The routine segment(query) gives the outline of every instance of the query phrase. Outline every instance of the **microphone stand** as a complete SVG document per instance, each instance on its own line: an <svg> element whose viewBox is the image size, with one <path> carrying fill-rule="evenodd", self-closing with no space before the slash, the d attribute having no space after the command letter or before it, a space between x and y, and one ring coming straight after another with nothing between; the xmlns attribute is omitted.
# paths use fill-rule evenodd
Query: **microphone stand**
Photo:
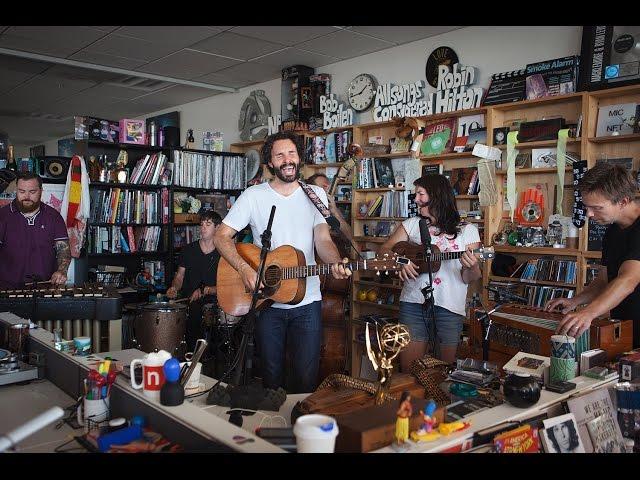
<svg viewBox="0 0 640 480"><path fill-rule="evenodd" d="M429 233L430 222L429 222L423 218L419 221L425 220L426 226L426 239L420 239L423 241L424 255L426 261L429 283L423 288L421 290L425 300L423 304L429 312L427 320L433 329L433 334L430 341L431 350L433 355L435 356L435 350L437 330L436 321L435 304L433 284L433 275L431 259L432 259L432 252L431 237ZM432 307L429 309L429 304Z"/></svg>
<svg viewBox="0 0 640 480"><path fill-rule="evenodd" d="M501 291L492 287L486 286L485 288L494 293L494 297L496 302L492 310L487 310L482 303L479 297L474 296L474 307L476 299L482 308L483 312L476 311L476 319L480 322L482 329L482 342L483 360L488 362L490 340L489 339L491 326L493 322L490 315L499 310L504 304L509 303L510 299Z"/></svg>
<svg viewBox="0 0 640 480"><path fill-rule="evenodd" d="M207 403L221 405L250 410L264 410L277 411L286 399L286 392L282 389L275 390L264 388L261 383L251 382L254 350L255 348L254 335L257 307L257 301L263 296L260 290L260 285L264 275L267 255L271 248L271 228L276 208L274 204L271 210L268 224L261 237L262 245L256 280L252 294L252 300L250 308L243 321L243 336L237 356L230 369L235 368L239 361L243 359L243 368L236 371L234 377L236 385L228 384L225 392L217 387L219 382L229 374L229 369L212 389L207 399Z"/></svg>

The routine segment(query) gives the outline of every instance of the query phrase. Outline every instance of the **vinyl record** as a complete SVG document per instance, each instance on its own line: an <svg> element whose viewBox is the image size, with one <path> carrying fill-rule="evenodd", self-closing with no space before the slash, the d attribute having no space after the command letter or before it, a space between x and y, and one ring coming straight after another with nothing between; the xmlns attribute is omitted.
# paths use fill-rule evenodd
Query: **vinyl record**
<svg viewBox="0 0 640 480"><path fill-rule="evenodd" d="M260 154L255 150L249 150L245 153L245 157L247 161L247 180L253 179L258 172L260 164Z"/></svg>
<svg viewBox="0 0 640 480"><path fill-rule="evenodd" d="M43 175L45 178L58 179L62 179L66 178L69 165L69 159L65 157L44 157L43 162Z"/></svg>
<svg viewBox="0 0 640 480"><path fill-rule="evenodd" d="M522 218L528 222L534 222L539 220L541 215L541 209L539 204L532 202L528 202L522 209Z"/></svg>
<svg viewBox="0 0 640 480"><path fill-rule="evenodd" d="M427 81L432 87L437 88L438 76L438 67L441 65L447 65L450 72L454 63L458 63L458 56L450 47L442 46L432 51L427 60L425 71L425 74Z"/></svg>

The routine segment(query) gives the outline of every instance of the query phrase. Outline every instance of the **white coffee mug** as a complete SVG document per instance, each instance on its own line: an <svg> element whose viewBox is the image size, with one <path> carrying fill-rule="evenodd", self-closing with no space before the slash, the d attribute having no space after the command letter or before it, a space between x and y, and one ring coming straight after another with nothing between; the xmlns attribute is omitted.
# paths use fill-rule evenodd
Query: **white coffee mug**
<svg viewBox="0 0 640 480"><path fill-rule="evenodd" d="M135 389L142 389L145 396L156 401L160 401L160 390L165 381L163 368L164 364L172 355L161 349L159 352L152 352L148 354L142 359L136 359L130 362L131 385ZM135 376L135 367L138 363L142 366L143 374L143 382L137 383Z"/></svg>
<svg viewBox="0 0 640 480"><path fill-rule="evenodd" d="M200 378L202 366L202 362L198 362L195 367L186 385L185 386L185 390L191 390L198 389L200 384ZM183 362L180 364L183 368L186 364L186 370L190 367L192 362Z"/></svg>

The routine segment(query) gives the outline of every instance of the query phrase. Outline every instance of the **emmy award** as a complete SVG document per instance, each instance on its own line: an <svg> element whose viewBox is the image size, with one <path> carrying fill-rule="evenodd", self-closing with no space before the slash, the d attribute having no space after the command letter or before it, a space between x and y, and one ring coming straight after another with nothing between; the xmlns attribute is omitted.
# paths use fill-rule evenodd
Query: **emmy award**
<svg viewBox="0 0 640 480"><path fill-rule="evenodd" d="M376 326L377 352L372 349L369 333L369 323L367 322L365 329L365 337L367 354L372 364L374 369L378 374L378 383L375 395L375 405L381 405L388 396L390 383L393 367L392 362L398 355L410 342L410 335L406 326L402 324L388 324L383 327L379 333L377 324Z"/></svg>

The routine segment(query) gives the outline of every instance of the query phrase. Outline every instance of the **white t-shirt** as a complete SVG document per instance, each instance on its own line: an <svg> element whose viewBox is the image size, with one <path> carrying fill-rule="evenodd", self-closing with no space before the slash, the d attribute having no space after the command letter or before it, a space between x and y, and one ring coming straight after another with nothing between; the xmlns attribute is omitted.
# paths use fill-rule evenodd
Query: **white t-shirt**
<svg viewBox="0 0 640 480"><path fill-rule="evenodd" d="M467 285L463 282L461 272L462 265L459 259L442 261L440 269L432 274L435 304L459 315L465 315L465 309L467 289ZM447 234L437 235L439 229L433 226L429 227L432 245L436 245L441 252L464 251L468 244L480 242L478 230L474 224L461 224L459 233L455 239L447 238ZM422 273L415 279L410 279L405 282L400 297L400 301L415 303L424 303L424 296L421 290L428 284L428 273ZM403 221L402 225L407 233L411 243L421 244L419 225L420 217L412 217Z"/></svg>
<svg viewBox="0 0 640 480"><path fill-rule="evenodd" d="M307 265L316 265L314 251L314 237L313 230L316 226L327 222L300 186L290 196L284 196L277 192L270 186L269 181L248 188L240 195L222 222L237 231L242 230L245 226L250 225L255 246L262 247L261 236L267 226L272 205L276 206L272 229L271 246L272 250L282 245L291 245L304 253ZM301 302L294 305L274 303L272 307L287 309L303 306L321 299L319 276L306 277L306 294ZM311 184L312 188L324 204L328 206L328 201L325 191L321 188Z"/></svg>

